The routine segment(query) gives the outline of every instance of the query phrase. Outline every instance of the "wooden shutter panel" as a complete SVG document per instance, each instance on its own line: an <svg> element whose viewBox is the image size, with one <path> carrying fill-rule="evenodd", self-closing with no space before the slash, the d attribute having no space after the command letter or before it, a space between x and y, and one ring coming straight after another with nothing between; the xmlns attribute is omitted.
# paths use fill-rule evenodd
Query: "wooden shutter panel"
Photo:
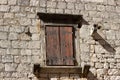
<svg viewBox="0 0 120 80"><path fill-rule="evenodd" d="M74 59L73 54L73 38L72 33L73 35L72 31L72 27L60 27L60 37L61 51L61 55L63 58L63 65L74 65L74 64L73 57Z"/></svg>
<svg viewBox="0 0 120 80"><path fill-rule="evenodd" d="M47 46L46 44L47 51L46 49L47 53L47 56L46 54L47 58L47 65L59 65L60 63L59 59L58 59L60 55L60 51L59 40L59 31L58 33L59 29L58 27L46 27L46 42Z"/></svg>
<svg viewBox="0 0 120 80"><path fill-rule="evenodd" d="M46 54L47 58L47 65L74 65L74 64L73 57L74 59L73 50L73 38L72 33L73 35L72 30L74 28L70 27L58 27L46 26L46 47L47 51L46 49L47 55Z"/></svg>

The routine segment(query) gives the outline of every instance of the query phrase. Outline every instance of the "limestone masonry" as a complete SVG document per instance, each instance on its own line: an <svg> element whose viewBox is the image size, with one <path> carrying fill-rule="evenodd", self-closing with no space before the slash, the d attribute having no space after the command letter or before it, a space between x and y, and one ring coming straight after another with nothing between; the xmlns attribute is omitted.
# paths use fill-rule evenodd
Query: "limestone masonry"
<svg viewBox="0 0 120 80"><path fill-rule="evenodd" d="M120 80L120 0L0 0L0 80ZM77 55L76 57L78 61L78 66L83 67L85 66L83 65L90 65L90 70L87 77L85 78L80 78L79 74L69 74L71 73L65 74L40 74L40 75L39 79L33 72L34 63L35 64L39 64L44 67L46 65L45 62L46 47L45 42L45 29L41 27L40 26L40 21L37 15L37 13L41 13L39 12L46 13L65 14L82 15L83 19L89 24L83 23L81 28L78 29L76 34L78 39L77 38L76 45L77 45L76 50ZM95 24L98 24L100 27L95 34L91 34Z"/></svg>

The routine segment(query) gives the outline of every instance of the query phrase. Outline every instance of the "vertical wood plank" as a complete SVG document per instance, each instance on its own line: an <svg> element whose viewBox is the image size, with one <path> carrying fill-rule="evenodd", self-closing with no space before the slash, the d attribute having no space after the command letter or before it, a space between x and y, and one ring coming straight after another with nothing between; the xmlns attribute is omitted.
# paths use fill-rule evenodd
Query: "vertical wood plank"
<svg viewBox="0 0 120 80"><path fill-rule="evenodd" d="M59 39L59 34L58 30L59 32L59 27L46 27L46 42L47 46L46 44L47 52L46 50L47 54L46 57L47 55L47 65L59 65L60 63L59 59L60 53Z"/></svg>
<svg viewBox="0 0 120 80"><path fill-rule="evenodd" d="M73 35L72 31L72 27L60 27L60 38L61 42L60 40L61 48L61 55L63 58L63 65L74 65L74 64L73 57L74 59L73 54L73 38L72 33Z"/></svg>

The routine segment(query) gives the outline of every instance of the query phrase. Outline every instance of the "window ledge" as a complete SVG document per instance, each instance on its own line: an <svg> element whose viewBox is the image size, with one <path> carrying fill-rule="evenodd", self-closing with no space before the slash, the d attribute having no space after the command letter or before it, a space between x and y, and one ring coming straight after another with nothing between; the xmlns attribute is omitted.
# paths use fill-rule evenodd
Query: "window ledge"
<svg viewBox="0 0 120 80"><path fill-rule="evenodd" d="M89 65L85 65L83 68L80 66L48 66L40 67L40 65L39 64L35 65L34 66L34 74L43 73L55 74L53 73L58 74L62 74L60 73L68 74L66 73L75 74L83 74L81 75L87 76L89 72L90 66Z"/></svg>

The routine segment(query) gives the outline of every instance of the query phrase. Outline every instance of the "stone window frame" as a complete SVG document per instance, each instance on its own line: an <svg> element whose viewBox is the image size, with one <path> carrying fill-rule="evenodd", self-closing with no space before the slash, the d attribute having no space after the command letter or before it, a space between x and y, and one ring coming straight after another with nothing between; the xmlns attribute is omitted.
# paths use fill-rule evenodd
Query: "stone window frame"
<svg viewBox="0 0 120 80"><path fill-rule="evenodd" d="M81 66L80 53L80 47L79 34L79 26L80 26L82 25L77 22L77 23L72 22L74 23L70 22L72 23L68 23L60 22L60 23L45 21L43 20L40 15L43 14L48 15L46 14L50 15L52 14L44 13L39 13L37 14L39 18L38 18L40 22L40 26L42 29L44 33L44 43L42 45L44 46L44 50L42 55L43 57L43 63L42 61L40 65L44 67L46 67L47 66L46 61L46 47L45 34L45 26L73 26L73 27L75 30L75 37L74 44L75 42L74 46L75 48L74 47L75 53L76 63L78 64L74 65L74 67L77 66ZM76 16L82 16L80 15L68 15L73 17ZM57 15L56 13L55 15ZM61 13L60 15L62 15Z"/></svg>

